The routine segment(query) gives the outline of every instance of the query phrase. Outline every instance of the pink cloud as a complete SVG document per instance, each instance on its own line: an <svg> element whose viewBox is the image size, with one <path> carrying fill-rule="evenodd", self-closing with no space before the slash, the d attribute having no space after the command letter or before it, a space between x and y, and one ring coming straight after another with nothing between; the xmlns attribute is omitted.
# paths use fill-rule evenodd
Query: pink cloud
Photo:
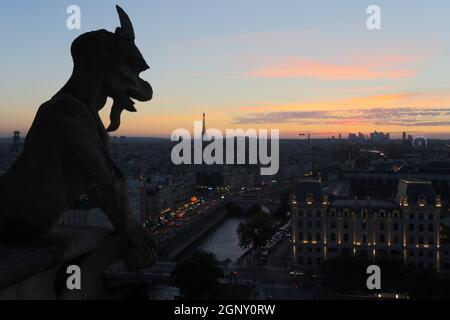
<svg viewBox="0 0 450 320"><path fill-rule="evenodd" d="M298 58L290 59L283 63L277 64L248 72L248 76L260 78L314 78L328 80L360 80L383 79L392 79L407 78L416 75L417 71L410 68L400 67L413 61L413 59L405 57L405 58L392 56L363 63L342 64L325 62L309 59Z"/></svg>

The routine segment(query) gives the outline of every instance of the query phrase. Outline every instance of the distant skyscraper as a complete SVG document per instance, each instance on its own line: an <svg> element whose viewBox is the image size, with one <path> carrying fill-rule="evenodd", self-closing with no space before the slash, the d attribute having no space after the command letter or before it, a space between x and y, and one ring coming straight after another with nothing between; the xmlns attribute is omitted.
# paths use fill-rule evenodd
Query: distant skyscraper
<svg viewBox="0 0 450 320"><path fill-rule="evenodd" d="M13 140L14 145L19 145L20 143L20 132L18 131L14 131Z"/></svg>
<svg viewBox="0 0 450 320"><path fill-rule="evenodd" d="M10 151L17 153L21 151L23 145L22 145L21 141L20 132L18 131L14 131L13 138L13 143L10 147Z"/></svg>
<svg viewBox="0 0 450 320"><path fill-rule="evenodd" d="M385 143L389 142L390 138L390 134L388 133L379 132L375 131L376 132L370 133L370 139L372 142L381 143Z"/></svg>
<svg viewBox="0 0 450 320"><path fill-rule="evenodd" d="M403 139L402 137L403 141L406 141L406 132L403 132Z"/></svg>

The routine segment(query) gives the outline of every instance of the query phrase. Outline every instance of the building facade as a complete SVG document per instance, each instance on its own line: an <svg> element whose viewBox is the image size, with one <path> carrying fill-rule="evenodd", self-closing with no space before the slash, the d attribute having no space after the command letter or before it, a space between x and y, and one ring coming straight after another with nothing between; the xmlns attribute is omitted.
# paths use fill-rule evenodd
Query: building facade
<svg viewBox="0 0 450 320"><path fill-rule="evenodd" d="M405 265L409 265L440 270L440 245L439 230L441 206L440 197L435 195L430 182L400 180L396 197L392 201L370 200L337 200L330 203L326 194L322 192L321 183L317 181L301 181L296 188L296 192L291 195L292 219L292 253L295 265L304 269L316 269L327 259L343 253L372 257L383 256L396 256L402 259Z"/></svg>

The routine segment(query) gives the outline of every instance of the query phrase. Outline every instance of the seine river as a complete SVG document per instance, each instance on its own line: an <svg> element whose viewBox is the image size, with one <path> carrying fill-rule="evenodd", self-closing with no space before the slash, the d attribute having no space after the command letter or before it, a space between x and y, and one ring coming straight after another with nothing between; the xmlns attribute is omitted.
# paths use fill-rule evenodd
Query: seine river
<svg viewBox="0 0 450 320"><path fill-rule="evenodd" d="M229 259L235 263L244 253L244 252L239 245L239 241L237 235L237 228L242 219L236 218L227 218L210 231L210 232L197 246L198 249L214 253L218 261L221 262Z"/></svg>

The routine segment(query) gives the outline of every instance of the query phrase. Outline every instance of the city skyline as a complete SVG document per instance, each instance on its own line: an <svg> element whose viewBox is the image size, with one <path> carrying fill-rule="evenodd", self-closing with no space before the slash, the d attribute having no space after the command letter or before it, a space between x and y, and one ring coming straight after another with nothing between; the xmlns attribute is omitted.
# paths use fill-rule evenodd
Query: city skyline
<svg viewBox="0 0 450 320"><path fill-rule="evenodd" d="M179 1L160 3L113 1L106 0L101 2L78 1L82 16L82 30L68 30L65 25L66 9L71 3L29 1L27 11L22 5L9 3L2 12L0 33L6 44L0 55L2 63L3 114L0 120L0 136L9 137L15 129L26 134L39 106L55 93L68 78L72 69L72 62L68 53L72 40L82 33L103 28L113 31L117 25L114 6L116 2L125 8L135 23L137 42L152 68L142 76L155 87L155 99L149 103L136 103L138 113L124 114L122 128L113 135L169 137L176 128L192 128L193 121L200 120L203 112L208 114L208 128L280 129L281 138L296 138L300 132L309 132L315 137L347 136L349 132L389 132L400 138L402 132L434 138L450 138L450 79L445 73L450 65L450 44L444 31L450 29L450 22L445 16L450 10L450 3L433 0L433 6L417 1L410 1L407 5L378 0L382 15L382 31L369 31L366 27L368 1L349 1L344 4L313 4L302 1L286 1L282 7L268 2L252 2L240 3L236 1L227 4L198 1L188 5ZM104 123L108 123L109 104L101 112ZM20 95L24 85L30 88L25 95Z"/></svg>

